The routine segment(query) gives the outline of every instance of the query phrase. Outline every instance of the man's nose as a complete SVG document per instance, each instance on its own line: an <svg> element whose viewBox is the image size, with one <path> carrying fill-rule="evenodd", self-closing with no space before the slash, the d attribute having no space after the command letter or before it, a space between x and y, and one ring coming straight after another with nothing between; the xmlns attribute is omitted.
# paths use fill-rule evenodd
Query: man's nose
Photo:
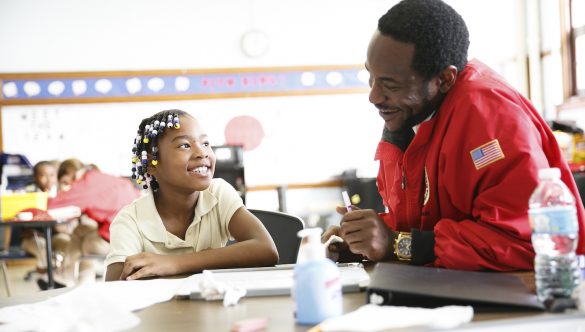
<svg viewBox="0 0 585 332"><path fill-rule="evenodd" d="M382 88L381 90L380 85L381 84L373 82L371 88L369 95L369 99L370 103L374 104L374 105L383 103L385 99L385 97L382 92Z"/></svg>

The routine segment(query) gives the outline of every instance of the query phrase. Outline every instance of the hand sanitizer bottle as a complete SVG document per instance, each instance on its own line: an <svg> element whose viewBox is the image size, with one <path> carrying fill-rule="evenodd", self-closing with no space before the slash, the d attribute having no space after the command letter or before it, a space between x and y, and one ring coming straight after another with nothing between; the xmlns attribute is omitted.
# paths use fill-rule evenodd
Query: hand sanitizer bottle
<svg viewBox="0 0 585 332"><path fill-rule="evenodd" d="M312 325L320 323L324 320L329 318L338 316L342 314L342 299L340 271L334 262L326 258L324 246L320 243L320 237L322 230L319 228L310 228L298 231L298 236L303 238L307 236L307 241L304 245L304 253L305 260L296 265L294 271L294 283L293 294L295 301L297 323L305 325Z"/></svg>

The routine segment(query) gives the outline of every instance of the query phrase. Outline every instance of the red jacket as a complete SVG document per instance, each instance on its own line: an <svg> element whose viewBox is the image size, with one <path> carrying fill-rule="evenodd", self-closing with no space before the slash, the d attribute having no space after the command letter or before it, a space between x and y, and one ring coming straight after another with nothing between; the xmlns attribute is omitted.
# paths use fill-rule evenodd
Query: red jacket
<svg viewBox="0 0 585 332"><path fill-rule="evenodd" d="M404 153L396 146L385 141L379 143L376 153L380 166L377 181L380 194L389 212L381 215L389 227L398 231L409 231L413 228L423 231L435 231L435 266L467 270L520 270L533 268L534 252L531 243L531 231L527 215L529 197L537 184L537 173L540 168L555 167L561 168L562 178L576 198L579 223L579 238L578 253L585 254L585 237L584 208L571 173L548 126L528 100L510 86L499 76L485 65L474 60L460 73L455 84L434 116L421 124L414 138ZM496 149L483 160L476 150L484 145Z"/></svg>
<svg viewBox="0 0 585 332"><path fill-rule="evenodd" d="M97 170L90 170L84 174L84 176L72 184L70 190L59 192L55 198L48 200L48 208L50 209L68 206L76 206L80 208L82 212L86 214L98 223L98 232L108 243L110 238L109 228L111 223L120 209L140 196L140 191L134 187L130 180L102 173Z"/></svg>

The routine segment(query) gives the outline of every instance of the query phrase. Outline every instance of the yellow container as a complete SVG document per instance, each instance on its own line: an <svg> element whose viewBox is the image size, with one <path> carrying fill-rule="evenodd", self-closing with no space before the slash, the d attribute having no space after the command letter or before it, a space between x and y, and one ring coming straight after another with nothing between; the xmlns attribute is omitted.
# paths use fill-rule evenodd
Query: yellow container
<svg viewBox="0 0 585 332"><path fill-rule="evenodd" d="M48 193L42 192L35 192L33 193L5 194L1 195L0 199L1 201L1 216L2 220L10 220L14 218L18 212L24 209L31 208L36 208L44 210L47 210Z"/></svg>

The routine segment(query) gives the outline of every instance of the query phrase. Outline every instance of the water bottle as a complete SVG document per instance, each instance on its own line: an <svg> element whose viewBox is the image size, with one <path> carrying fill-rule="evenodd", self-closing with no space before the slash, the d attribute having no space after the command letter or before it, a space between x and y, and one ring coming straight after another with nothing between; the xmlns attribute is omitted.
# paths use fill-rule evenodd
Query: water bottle
<svg viewBox="0 0 585 332"><path fill-rule="evenodd" d="M557 300L569 299L573 290L580 282L580 273L575 252L578 240L578 223L575 204L575 199L568 188L560 179L560 170L557 168L539 169L538 178L539 182L529 201L529 217L532 230L532 243L536 254L535 259L535 278L537 294L539 301L549 306Z"/></svg>

